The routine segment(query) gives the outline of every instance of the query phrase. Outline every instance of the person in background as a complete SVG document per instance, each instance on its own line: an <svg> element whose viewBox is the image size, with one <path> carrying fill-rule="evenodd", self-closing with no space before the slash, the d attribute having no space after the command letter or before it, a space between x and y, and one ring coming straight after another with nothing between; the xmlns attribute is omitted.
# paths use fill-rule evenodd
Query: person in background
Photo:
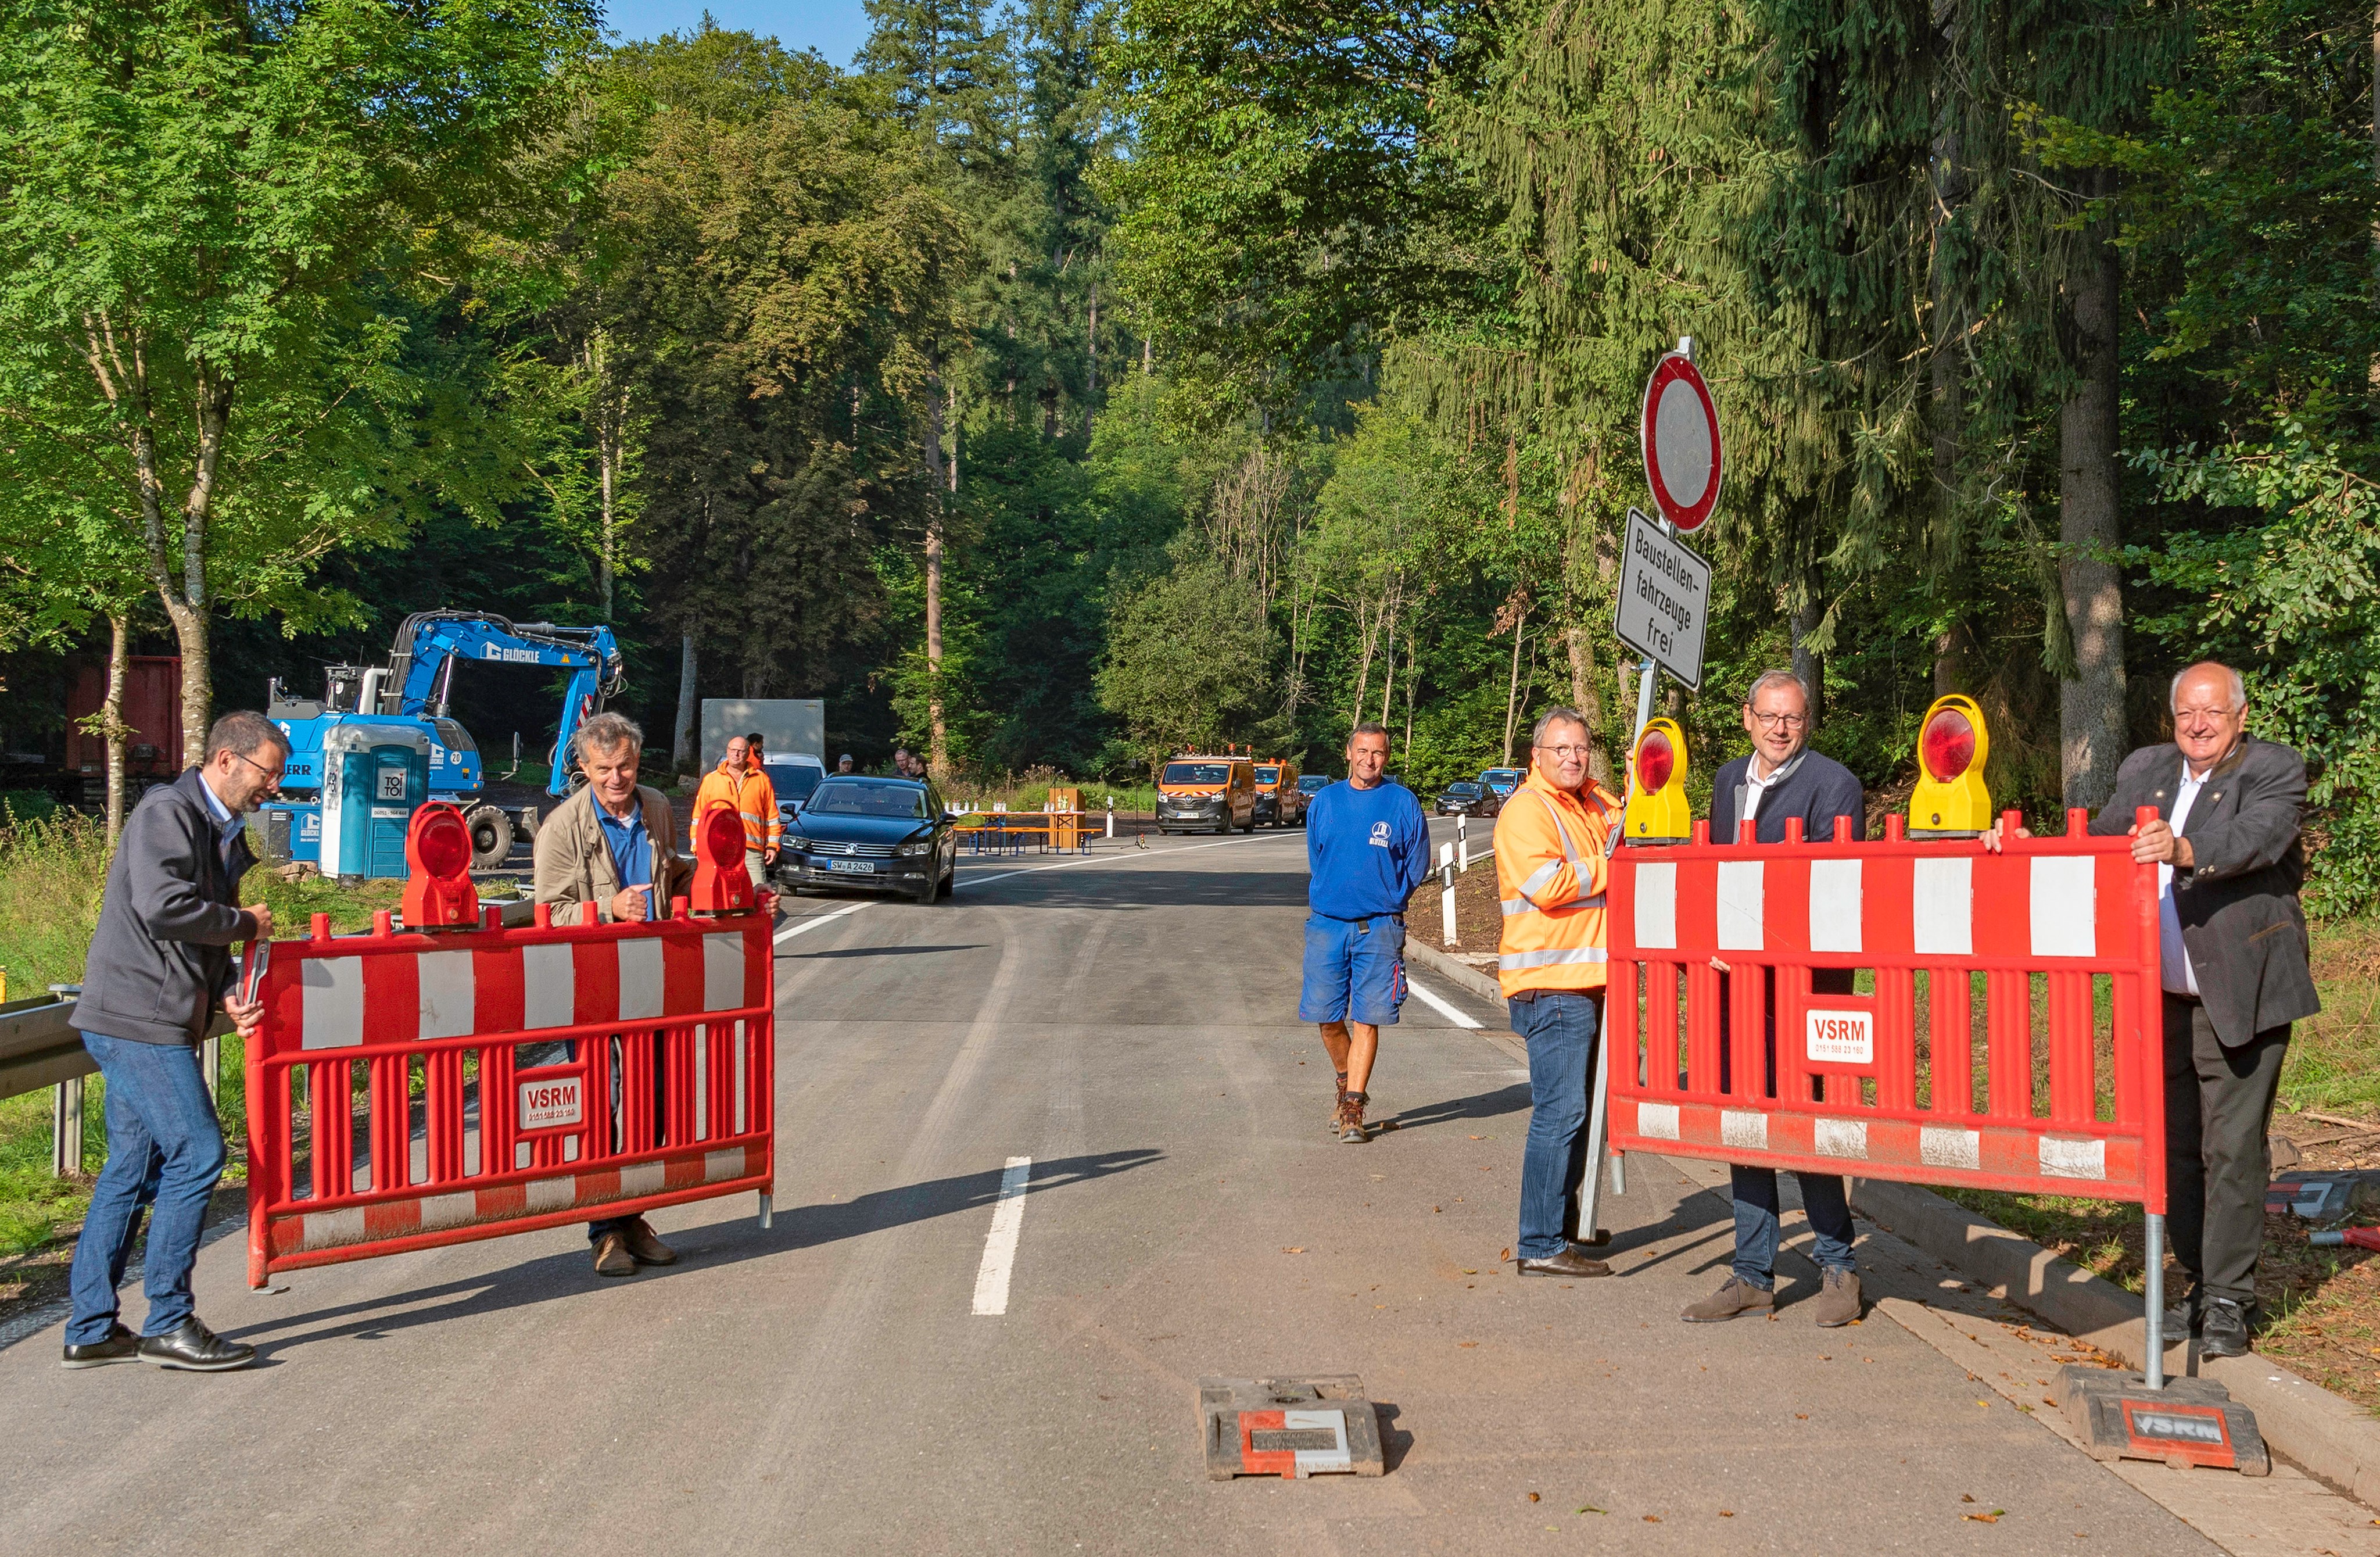
<svg viewBox="0 0 2380 1557"><path fill-rule="evenodd" d="M285 736L260 713L237 711L217 719L209 732L201 764L144 796L126 823L113 858L74 1018L85 1046L103 1075L108 1149L74 1253L63 1366L73 1369L139 1360L175 1369L224 1372L251 1364L255 1348L218 1338L195 1314L191 1276L208 1203L226 1161L223 1135L197 1052L219 1007L249 1039L262 1023L262 1003L239 999L231 943L269 941L273 925L266 905L237 906L237 889L254 859L245 837L242 815L275 793L289 751ZM142 1271L149 1309L140 1337L119 1321L118 1290L146 1209L152 1211Z"/></svg>
<svg viewBox="0 0 2380 1557"><path fill-rule="evenodd" d="M765 772L752 736L741 736L729 738L720 764L704 777L695 798L693 816L698 822L709 810L722 806L738 813L744 832L746 867L757 891L768 886L767 870L778 858L783 827L772 784Z"/></svg>
<svg viewBox="0 0 2380 1557"><path fill-rule="evenodd" d="M892 757L892 770L895 776L905 778L914 778L919 775L915 770L913 754L905 748L897 748Z"/></svg>
<svg viewBox="0 0 2380 1557"><path fill-rule="evenodd" d="M638 783L642 736L640 727L617 712L604 712L587 720L574 736L574 753L589 782L555 809L535 833L534 900L551 906L552 923L644 922L663 916L673 897L691 880L692 866L677 850L672 808L662 792ZM639 1265L667 1266L679 1259L640 1216L592 1220L587 1228L596 1272L608 1278L631 1275ZM655 1119L666 1118L662 1040L657 1030L651 1034ZM623 1040L613 1037L613 1108L616 1132ZM575 1054L575 1041L560 1046L520 1045L522 1052L559 1046ZM542 1063L533 1053L522 1053L523 1065Z"/></svg>
<svg viewBox="0 0 2380 1557"><path fill-rule="evenodd" d="M2168 691L2174 740L2132 752L2119 769L2112 796L2089 826L2093 835L2131 835L2131 858L2158 865L2168 1217L2175 1259L2192 1279L2192 1291L2165 1317L2168 1334L2195 1333L2203 1356L2235 1357L2251 1350L2269 1168L2268 1128L2292 1024L2322 1009L2311 974L2308 935L2300 898L2304 869L2301 827L2307 785L2303 759L2289 748L2248 735L2245 683L2236 669L2203 661L2177 674ZM2139 807L2155 807L2158 819L2142 827L2133 819ZM1996 825L1985 846L2000 846Z"/></svg>
<svg viewBox="0 0 2380 1557"><path fill-rule="evenodd" d="M1396 1024L1406 990L1403 967L1404 906L1428 872L1427 819L1409 789L1382 780L1390 745L1385 728L1375 722L1356 724L1346 747L1350 777L1316 794L1308 812L1309 895L1299 1018L1318 1025L1338 1078L1332 1125L1343 1142L1359 1143L1369 1138L1364 1117L1381 1027Z"/></svg>
<svg viewBox="0 0 2380 1557"><path fill-rule="evenodd" d="M1864 789L1850 770L1807 746L1811 726L1809 689L1791 671L1772 668L1756 677L1747 692L1741 717L1754 749L1722 766L1715 780L1708 834L1714 843L1734 843L1742 821L1754 822L1757 843L1783 843L1789 820L1800 820L1806 840L1832 839L1837 818L1848 818L1854 840L1864 835ZM1773 1169L1738 1165L1730 1169L1736 1233L1731 1273L1714 1295L1686 1308L1680 1317L1690 1322L1715 1322L1748 1314L1768 1315L1774 1309L1775 1259L1781 1232L1778 1178ZM1854 1231L1843 1177L1834 1174L1796 1173L1806 1217L1815 1235L1815 1258L1821 1271L1821 1290L1812 1310L1815 1324L1831 1328L1850 1323L1862 1314L1862 1291L1853 1254ZM1767 1092L1774 1094L1775 992L1765 968L1722 975L1719 1011L1730 1012L1728 980L1735 976L1762 979L1767 1060ZM1811 980L1817 993L1852 993L1854 988L1850 969L1816 969Z"/></svg>
<svg viewBox="0 0 2380 1557"><path fill-rule="evenodd" d="M847 753L839 757L835 771L837 774L850 774L856 771L854 757Z"/></svg>
<svg viewBox="0 0 2380 1557"><path fill-rule="evenodd" d="M1589 1169L1585 1129L1609 972L1605 897L1610 819L1607 799L1590 782L1588 727L1576 710L1560 706L1545 712L1534 726L1530 771L1500 810L1493 839L1502 917L1498 973L1514 1032L1526 1043L1533 1101L1522 1171L1516 1265L1522 1276L1603 1277L1610 1269L1578 1244L1581 1193Z"/></svg>

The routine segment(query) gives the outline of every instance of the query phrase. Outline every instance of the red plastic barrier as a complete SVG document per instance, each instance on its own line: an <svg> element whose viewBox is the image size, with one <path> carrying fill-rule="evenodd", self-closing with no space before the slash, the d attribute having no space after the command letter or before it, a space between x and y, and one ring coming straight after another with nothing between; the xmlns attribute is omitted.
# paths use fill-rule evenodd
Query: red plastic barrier
<svg viewBox="0 0 2380 1557"><path fill-rule="evenodd" d="M1620 848L1610 881L1610 1137L1613 1148L1878 1178L2137 1201L2159 1214L2165 1206L2156 866L2131 861L2130 838L2088 836L2086 812L2071 810L2066 835L2011 842L1997 856L1974 841L1905 841L1898 816L1880 841L1803 841L1794 822L1782 845L1713 845L1700 821L1688 845ZM1813 992L1814 969L1871 969L1874 992L1860 996ZM1767 1086L1767 984L1773 984L1775 1087ZM1984 1037L1974 1041L1973 997L1981 978Z"/></svg>
<svg viewBox="0 0 2380 1557"><path fill-rule="evenodd" d="M370 935L332 938L326 915L315 917L311 940L273 943L263 981L264 1024L248 1048L249 1283L281 1271L622 1215L697 1199L758 1190L765 1226L773 1175L773 989L771 922L759 914L689 919L680 899L677 918L651 923L555 927L540 906L535 928L498 929L491 908L478 930L396 934L383 913ZM549 1046L522 1069L515 1045Z"/></svg>

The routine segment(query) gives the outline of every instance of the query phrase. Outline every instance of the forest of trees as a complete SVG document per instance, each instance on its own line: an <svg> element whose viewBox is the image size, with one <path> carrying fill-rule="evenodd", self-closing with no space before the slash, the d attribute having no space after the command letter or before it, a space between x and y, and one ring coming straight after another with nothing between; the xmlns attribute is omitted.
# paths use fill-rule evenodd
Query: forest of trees
<svg viewBox="0 0 2380 1557"><path fill-rule="evenodd" d="M60 665L128 649L183 656L187 729L334 663L379 660L406 612L450 605L617 630L627 653L626 708L684 767L699 697L823 697L832 745L875 764L905 741L948 773L1128 778L1179 747L1243 741L1331 771L1352 720L1382 718L1407 782L1427 787L1512 758L1549 700L1587 710L1610 766L1624 758L1635 670L1610 631L1623 516L1645 499L1634 423L1655 358L1688 335L1720 406L1731 468L1717 518L1699 536L1719 591L1703 691L1667 690L1703 776L1740 747L1735 704L1758 667L1789 663L1822 687L1818 742L1883 792L1908 781L1915 720L1938 691L1972 693L1990 714L1993 793L2038 815L2104 798L2123 751L2158 736L2172 671L2212 653L2247 673L2257 731L2302 748L2314 771L2316 907L2350 912L2380 894L2380 112L2373 14L2330 0L871 0L872 36L849 67L713 26L645 43L609 41L593 0L0 1L0 668L18 736L64 720ZM523 672L459 687L456 712L486 744L552 728L551 688Z"/></svg>

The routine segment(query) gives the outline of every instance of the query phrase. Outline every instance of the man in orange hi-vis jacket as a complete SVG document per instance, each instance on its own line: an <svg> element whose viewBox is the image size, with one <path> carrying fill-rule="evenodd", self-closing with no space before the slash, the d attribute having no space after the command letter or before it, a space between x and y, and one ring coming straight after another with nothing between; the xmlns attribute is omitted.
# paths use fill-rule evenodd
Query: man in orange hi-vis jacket
<svg viewBox="0 0 2380 1557"><path fill-rule="evenodd" d="M737 810L745 831L747 868L757 891L769 890L765 870L778 857L783 827L772 785L759 761L751 758L748 738L741 736L729 738L720 765L705 776L698 790L694 809L696 821L717 805Z"/></svg>
<svg viewBox="0 0 2380 1557"><path fill-rule="evenodd" d="M1527 1044L1533 1106L1524 1159L1516 1258L1521 1276L1598 1277L1610 1272L1574 1241L1580 1193L1587 1169L1585 1130L1607 978L1607 842L1612 823L1605 799L1588 779L1588 728L1577 711L1560 706L1545 713L1534 727L1530 772L1500 809L1494 838L1502 919L1499 976L1513 1029Z"/></svg>

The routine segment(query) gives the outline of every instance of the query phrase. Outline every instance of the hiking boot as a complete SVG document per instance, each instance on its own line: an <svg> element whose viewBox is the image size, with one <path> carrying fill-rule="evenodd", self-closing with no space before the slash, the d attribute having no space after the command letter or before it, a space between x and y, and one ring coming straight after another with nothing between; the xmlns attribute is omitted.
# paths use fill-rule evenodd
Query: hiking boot
<svg viewBox="0 0 2380 1557"><path fill-rule="evenodd" d="M623 1234L613 1231L603 1234L593 1247L593 1267L597 1274L607 1277L625 1277L634 1274L638 1266Z"/></svg>
<svg viewBox="0 0 2380 1557"><path fill-rule="evenodd" d="M1862 1287L1859 1276L1854 1271L1828 1268L1822 1273L1822 1291L1815 1302L1813 1318L1815 1324L1823 1328L1841 1327L1860 1319L1862 1311Z"/></svg>
<svg viewBox="0 0 2380 1557"><path fill-rule="evenodd" d="M2193 1290L2183 1301L2166 1309L2163 1316L2163 1333L2168 1343L2198 1334L2204 1320L2204 1297L2203 1294Z"/></svg>
<svg viewBox="0 0 2380 1557"><path fill-rule="evenodd" d="M680 1257L660 1239L643 1218L639 1217L630 1222L622 1234L628 1253L637 1265L665 1266L675 1264Z"/></svg>
<svg viewBox="0 0 2380 1557"><path fill-rule="evenodd" d="M1342 1143L1365 1143L1368 1138L1364 1118L1366 1094L1359 1092L1349 1092L1344 1095L1334 1118Z"/></svg>
<svg viewBox="0 0 2380 1557"><path fill-rule="evenodd" d="M1681 1312L1681 1320L1689 1322L1718 1322L1747 1314L1768 1315L1774 1310L1774 1295L1771 1290L1755 1287L1731 1274L1713 1295L1690 1306Z"/></svg>
<svg viewBox="0 0 2380 1557"><path fill-rule="evenodd" d="M2213 1297L2206 1301L2199 1332L2199 1351L2202 1357L2216 1358L2241 1356L2252 1350L2248 1317L2241 1305L2230 1299Z"/></svg>
<svg viewBox="0 0 2380 1557"><path fill-rule="evenodd" d="M1337 1072L1333 1108L1330 1116L1330 1129L1334 1134L1340 1129L1340 1114L1344 1106L1347 1096L1347 1072Z"/></svg>

